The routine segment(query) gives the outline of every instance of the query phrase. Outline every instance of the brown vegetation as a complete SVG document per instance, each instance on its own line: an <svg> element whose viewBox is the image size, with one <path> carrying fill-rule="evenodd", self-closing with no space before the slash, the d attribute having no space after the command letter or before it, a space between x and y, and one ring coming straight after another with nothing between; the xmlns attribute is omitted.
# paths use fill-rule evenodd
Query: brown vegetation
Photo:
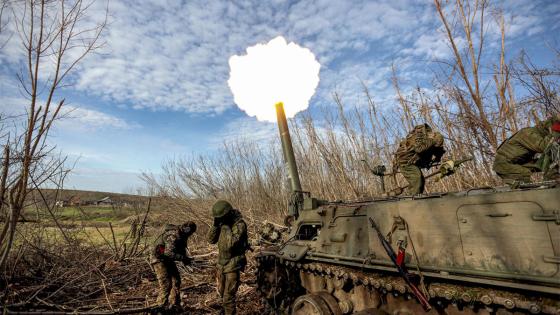
<svg viewBox="0 0 560 315"><path fill-rule="evenodd" d="M159 206L146 203L143 213L132 220L127 226L125 235L117 236L110 221L103 223L110 228L95 227L95 231L85 231L88 227L88 208L82 208L81 219L82 225L75 225L71 228L64 226L55 233L42 222L38 224L21 224L18 228L18 243L6 269L9 275L9 285L3 288L3 305L13 311L21 310L79 312L119 312L124 309L147 309L155 303L157 292L157 284L148 255L152 239L162 231L157 223L148 225L148 215L160 215L162 210ZM216 259L216 252L208 249L207 243L199 234L189 242L191 255L195 257L195 263L191 266L178 265L183 277L182 294L186 309L193 314L206 314L218 311L217 293L214 287L214 277L212 261ZM259 307L259 300L254 287L254 265L251 260L246 273L242 278L243 283L239 290L243 296L239 300L246 310L253 310ZM251 311L242 311L241 314L251 314Z"/></svg>

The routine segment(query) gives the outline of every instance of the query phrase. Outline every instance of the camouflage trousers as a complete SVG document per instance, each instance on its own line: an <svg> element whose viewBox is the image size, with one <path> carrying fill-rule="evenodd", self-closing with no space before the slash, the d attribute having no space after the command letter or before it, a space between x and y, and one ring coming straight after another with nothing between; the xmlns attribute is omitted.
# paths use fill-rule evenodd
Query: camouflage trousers
<svg viewBox="0 0 560 315"><path fill-rule="evenodd" d="M497 155L493 164L493 168L497 175L501 177L506 184L512 184L517 182L531 183L531 176L533 172L539 171L539 170L534 163L520 164L516 164L498 155Z"/></svg>
<svg viewBox="0 0 560 315"><path fill-rule="evenodd" d="M180 306L180 287L181 283L180 274L178 269L174 262L158 262L153 264L154 269L156 274L159 286L159 292L157 300L157 304L161 306L168 306L173 305Z"/></svg>
<svg viewBox="0 0 560 315"><path fill-rule="evenodd" d="M408 194L413 195L420 194L424 192L425 179L419 167L415 165L399 165L399 170L400 168L401 173L405 178L409 184L407 191Z"/></svg>
<svg viewBox="0 0 560 315"><path fill-rule="evenodd" d="M219 270L218 269L217 274L218 289L220 296L223 309L223 314L228 315L232 315L236 314L236 294L239 287L240 281L240 271L238 270L231 272L224 273Z"/></svg>

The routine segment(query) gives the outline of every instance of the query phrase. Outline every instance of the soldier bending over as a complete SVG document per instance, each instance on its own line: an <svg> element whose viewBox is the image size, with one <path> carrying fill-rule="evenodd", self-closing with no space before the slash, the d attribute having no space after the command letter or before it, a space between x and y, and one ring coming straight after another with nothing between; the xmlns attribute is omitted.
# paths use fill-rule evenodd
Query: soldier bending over
<svg viewBox="0 0 560 315"><path fill-rule="evenodd" d="M522 183L531 183L531 174L535 172L545 172L544 177L545 180L558 179L558 157L560 145L560 118L557 116L546 120L538 124L534 127L529 127L521 129L506 140L498 147L493 167L494 171L508 184L515 187ZM536 155L540 153L540 158Z"/></svg>
<svg viewBox="0 0 560 315"><path fill-rule="evenodd" d="M409 184L408 189L408 193L412 195L420 194L424 192L425 179L421 171L422 167L427 169L440 162L445 150L443 147L443 136L438 132L432 131L432 128L427 124L417 126L408 134L406 138L401 141L395 155L395 164Z"/></svg>
<svg viewBox="0 0 560 315"><path fill-rule="evenodd" d="M165 226L164 232L156 239L152 253L152 258L151 262L156 274L159 285L159 294L157 300L158 306L171 310L180 310L180 287L181 281L179 271L174 261L181 261L186 265L190 264L192 260L187 254L187 243L189 236L193 234L196 230L196 223L189 221L180 226L177 226L169 224Z"/></svg>
<svg viewBox="0 0 560 315"><path fill-rule="evenodd" d="M240 272L244 270L246 263L245 251L249 248L246 224L242 218L241 213L237 210L233 208L229 202L223 200L219 200L213 205L212 212L214 219L214 223L208 235L208 239L211 244L217 244L219 252L218 255L217 270L218 290L222 300L223 314L229 315L236 313L235 297L240 283Z"/></svg>

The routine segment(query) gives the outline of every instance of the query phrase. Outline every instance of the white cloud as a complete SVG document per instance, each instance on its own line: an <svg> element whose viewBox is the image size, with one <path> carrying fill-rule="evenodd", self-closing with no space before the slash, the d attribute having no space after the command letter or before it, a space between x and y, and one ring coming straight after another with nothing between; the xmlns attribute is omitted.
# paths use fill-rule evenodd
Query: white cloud
<svg viewBox="0 0 560 315"><path fill-rule="evenodd" d="M423 66L427 60L449 58L450 51L440 30L435 30L441 26L431 1L386 0L372 1L337 1L325 0L292 2L249 0L241 2L221 1L123 1L109 1L110 21L103 38L107 42L104 50L85 59L76 75L71 78L71 88L114 101L120 106L130 106L136 109L174 110L209 114L220 113L234 105L227 83L229 68L227 63L229 56L242 53L248 46L267 41L279 35L311 49L317 56L322 65L318 100L326 99L335 89L353 96L362 87L353 78L358 77L383 91L387 84L378 74L387 74L386 69L394 58L416 57ZM528 0L512 0L497 4L504 7L512 36L526 36L542 32L544 23L559 23L552 18L558 15L558 6L549 3L546 11L540 10L542 3ZM17 47L20 39L16 36L0 53L0 62L4 65L15 63L12 57L20 53ZM90 24L103 16L106 2L98 1L93 8L94 16L86 21ZM363 71L364 66L377 68ZM120 125L116 120L108 124Z"/></svg>
<svg viewBox="0 0 560 315"><path fill-rule="evenodd" d="M94 110L70 105L65 105L63 108L60 121L56 126L59 128L77 130L97 130L102 128L105 129L126 129L124 130L140 127L136 124L130 123L118 117Z"/></svg>
<svg viewBox="0 0 560 315"><path fill-rule="evenodd" d="M199 113L220 113L233 105L232 97L226 83L229 70L227 63L229 56L243 52L245 48L259 42L265 42L278 35L285 35L289 41L294 41L311 49L322 63L336 63L338 59L349 53L365 53L371 50L371 40L387 40L406 30L412 30L417 23L413 17L417 14L418 5L411 5L405 1L368 1L338 2L326 1L289 3L285 2L265 2L254 0L240 3L214 1L210 2L190 1L186 3L157 1L111 2L110 7L112 18L106 35L107 46L106 53L92 56L84 62L80 75L77 79L77 88L99 95L105 95L118 102L124 103L129 102L135 108L168 109ZM420 5L421 12L427 5Z"/></svg>
<svg viewBox="0 0 560 315"><path fill-rule="evenodd" d="M266 122L262 122L253 117L244 117L229 121L222 130L211 139L211 146L215 148L220 148L225 144L230 144L239 141L246 141L250 143L257 143L266 145L271 143L272 141L276 141L278 137L278 126L274 123Z"/></svg>
<svg viewBox="0 0 560 315"><path fill-rule="evenodd" d="M432 3L428 1L387 0L371 1L337 1L325 0L293 2L249 0L241 2L217 1L127 1L109 1L110 21L103 38L107 43L102 53L88 56L80 66L80 71L72 78L73 88L113 100L120 104L130 104L134 109L178 110L193 113L220 113L234 104L227 83L229 68L227 62L231 55L242 53L248 46L267 41L279 35L311 49L323 66L319 93L328 94L344 80L325 78L332 74L346 73L364 64L364 59L383 61L387 67L392 58L414 56L418 58L437 59L449 57L450 49L445 42L443 33L434 30L441 26ZM527 0L514 0L497 4L504 7L512 36L537 34L543 30L543 20L558 14L550 4L549 12L540 12L540 4ZM20 38L16 38L0 52L0 63L14 63L13 56L19 53L17 47ZM98 1L92 9L94 16L87 20L89 26L103 17L106 2ZM372 77L361 77L366 81Z"/></svg>
<svg viewBox="0 0 560 315"><path fill-rule="evenodd" d="M560 15L560 7L558 4L548 3L544 3L539 1L525 0L510 0L504 8L504 19L507 27L506 31L509 38L534 36L547 30L545 26L555 22Z"/></svg>
<svg viewBox="0 0 560 315"><path fill-rule="evenodd" d="M484 26L485 32L485 45L491 49L500 49L501 34L496 14L502 10L506 27L506 40L507 44L518 41L522 41L526 38L540 34L546 31L546 25L555 25L556 17L560 16L560 6L548 4L548 10L543 10L544 5L541 1L523 0L511 0L500 2L493 2L491 8L485 12ZM446 32L434 10L423 13L421 28L412 34L416 36L411 46L401 50L401 55L408 55L415 56L429 60L444 60L452 57L452 49L448 42ZM449 4L443 8L447 12L448 22L452 28L457 47L462 52L467 44L464 33L456 17L457 13L451 12L455 4ZM478 42L478 26L475 21L474 30L475 34L474 39L476 46Z"/></svg>
<svg viewBox="0 0 560 315"><path fill-rule="evenodd" d="M62 109L58 116L59 120L53 125L56 130L75 131L93 131L103 129L118 129L123 130L138 128L138 124L127 121L123 119L97 110L89 109L82 105L63 105ZM0 113L3 119L9 118L10 125L14 120L17 124L25 118L26 111L30 103L30 101L22 97L2 95L0 98ZM44 101L39 101L40 107ZM57 106L53 102L51 106ZM8 123L8 121L1 121L4 123Z"/></svg>
<svg viewBox="0 0 560 315"><path fill-rule="evenodd" d="M72 170L66 179L64 186L65 189L74 189L106 192L123 193L126 188L133 187L144 187L145 183L141 180L139 172L125 172L111 169L99 168L77 168Z"/></svg>
<svg viewBox="0 0 560 315"><path fill-rule="evenodd" d="M445 59L451 56L452 52L451 48L445 36L442 32L436 32L432 33L428 33L420 35L414 44L412 48L403 49L402 53L427 58L430 60L434 59L438 59L440 60ZM457 44L461 50L464 42L464 39L460 37L456 37Z"/></svg>

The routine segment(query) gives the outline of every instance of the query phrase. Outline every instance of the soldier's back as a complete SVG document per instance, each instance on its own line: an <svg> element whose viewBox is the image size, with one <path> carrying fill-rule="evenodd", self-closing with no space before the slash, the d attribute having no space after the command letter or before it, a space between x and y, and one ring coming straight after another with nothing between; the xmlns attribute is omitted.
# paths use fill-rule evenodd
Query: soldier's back
<svg viewBox="0 0 560 315"><path fill-rule="evenodd" d="M527 127L521 129L506 140L497 148L496 156L516 163L523 163L534 158L535 153L542 153L546 147L547 143L547 136L540 128L534 127Z"/></svg>
<svg viewBox="0 0 560 315"><path fill-rule="evenodd" d="M416 163L420 158L416 148L423 145L426 141L428 137L428 132L432 129L426 125L419 125L409 132L406 137L400 142L397 150L395 154L395 159L398 165L411 165Z"/></svg>

